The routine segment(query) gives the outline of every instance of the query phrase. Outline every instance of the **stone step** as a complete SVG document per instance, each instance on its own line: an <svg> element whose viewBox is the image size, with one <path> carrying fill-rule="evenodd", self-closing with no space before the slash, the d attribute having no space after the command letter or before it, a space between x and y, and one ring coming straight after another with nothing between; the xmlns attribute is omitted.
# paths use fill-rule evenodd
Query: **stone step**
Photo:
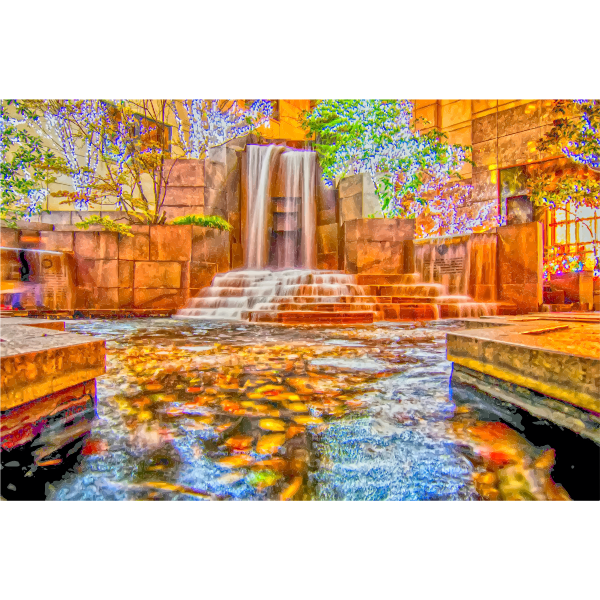
<svg viewBox="0 0 600 600"><path fill-rule="evenodd" d="M357 281L359 285L388 285L401 284L408 285L420 283L420 275L417 273L411 273L409 274L361 274L357 275Z"/></svg>
<svg viewBox="0 0 600 600"><path fill-rule="evenodd" d="M373 323L375 315L372 311L342 312L314 311L248 311L247 318L252 322L270 322L286 324L339 324L362 323ZM243 319L246 313L242 313Z"/></svg>
<svg viewBox="0 0 600 600"><path fill-rule="evenodd" d="M408 295L421 298L426 298L440 296L446 293L443 285L434 283L422 284L383 285L371 285L363 286L370 295L377 296L391 296L402 297Z"/></svg>
<svg viewBox="0 0 600 600"><path fill-rule="evenodd" d="M473 299L468 296L391 296L391 300L393 304L463 304L472 303Z"/></svg>
<svg viewBox="0 0 600 600"><path fill-rule="evenodd" d="M340 312L372 311L377 310L375 303L287 303L264 303L268 305L262 308L257 305L256 310L296 311L305 311Z"/></svg>
<svg viewBox="0 0 600 600"><path fill-rule="evenodd" d="M379 305L380 311L380 318L384 320L405 320L409 321L422 320L432 320L438 318L434 305L430 304L424 304L404 305L395 303L393 304L385 304Z"/></svg>

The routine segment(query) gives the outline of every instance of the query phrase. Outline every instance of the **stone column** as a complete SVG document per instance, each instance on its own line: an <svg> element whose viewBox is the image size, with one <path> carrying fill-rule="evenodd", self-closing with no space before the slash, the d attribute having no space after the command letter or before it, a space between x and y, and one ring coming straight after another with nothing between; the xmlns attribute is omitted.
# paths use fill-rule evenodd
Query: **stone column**
<svg viewBox="0 0 600 600"><path fill-rule="evenodd" d="M502 227L497 228L498 240L498 282L499 300L516 304L518 314L538 312L543 301L543 232L542 225L539 221Z"/></svg>

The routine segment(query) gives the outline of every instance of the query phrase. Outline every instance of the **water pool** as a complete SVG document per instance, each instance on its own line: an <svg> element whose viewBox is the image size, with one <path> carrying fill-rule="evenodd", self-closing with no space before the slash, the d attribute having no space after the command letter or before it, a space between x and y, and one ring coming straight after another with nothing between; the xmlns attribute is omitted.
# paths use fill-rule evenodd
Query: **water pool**
<svg viewBox="0 0 600 600"><path fill-rule="evenodd" d="M432 500L569 499L568 493L551 478L554 450L533 445L527 437L476 401L456 394L450 387L451 364L445 358L445 333L460 326L459 322L387 323L347 327L274 326L234 322L161 319L67 321L66 330L107 339L107 374L98 381L98 416L76 467L46 488L48 500L270 500Z"/></svg>

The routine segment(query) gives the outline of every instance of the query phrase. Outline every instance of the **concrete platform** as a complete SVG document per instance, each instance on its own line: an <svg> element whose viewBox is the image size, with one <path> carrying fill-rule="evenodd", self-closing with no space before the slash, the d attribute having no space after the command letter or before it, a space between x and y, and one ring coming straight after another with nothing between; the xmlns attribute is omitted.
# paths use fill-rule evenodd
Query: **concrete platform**
<svg viewBox="0 0 600 600"><path fill-rule="evenodd" d="M568 412L569 419L546 417L583 435L592 436L600 442L600 438L591 423L600 423L600 324L597 320L579 319L569 312L569 317L557 320L535 315L516 317L477 319L465 319L466 330L447 333L447 358L454 363L454 370L458 377L491 394L494 389L500 394L500 385L494 385L494 381L513 386L517 389L532 392L546 399L546 406L552 413L560 406Z"/></svg>
<svg viewBox="0 0 600 600"><path fill-rule="evenodd" d="M100 338L64 332L64 322L17 318L0 319L1 396L0 401L0 410L4 411L98 377L105 372L105 341Z"/></svg>

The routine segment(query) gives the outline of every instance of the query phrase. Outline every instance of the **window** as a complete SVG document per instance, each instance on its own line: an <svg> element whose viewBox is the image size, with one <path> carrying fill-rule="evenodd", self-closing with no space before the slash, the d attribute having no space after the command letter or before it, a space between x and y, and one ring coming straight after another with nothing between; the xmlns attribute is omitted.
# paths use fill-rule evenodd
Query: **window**
<svg viewBox="0 0 600 600"><path fill-rule="evenodd" d="M585 270L594 270L594 256L593 249L594 241L599 241L600 229L600 210L587 207L581 207L575 210L568 204L565 210L556 209L549 211L548 222L548 231L546 249L549 258L566 254L583 254Z"/></svg>

